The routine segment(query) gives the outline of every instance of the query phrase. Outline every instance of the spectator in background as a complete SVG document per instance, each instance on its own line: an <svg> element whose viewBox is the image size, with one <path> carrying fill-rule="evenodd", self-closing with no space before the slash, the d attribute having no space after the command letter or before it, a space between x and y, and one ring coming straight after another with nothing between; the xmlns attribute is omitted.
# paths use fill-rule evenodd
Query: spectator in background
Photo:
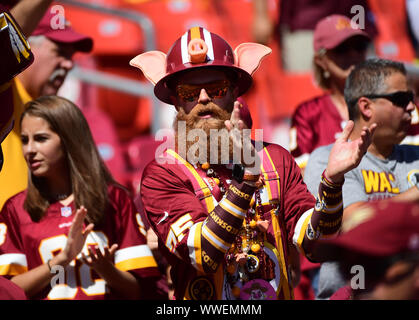
<svg viewBox="0 0 419 320"><path fill-rule="evenodd" d="M317 84L326 92L322 95L299 105L293 113L290 134L290 151L300 168L304 169L310 154L317 147L334 142L337 137L341 132L348 119L348 113L343 94L345 81L350 72L357 63L365 60L368 46L370 39L366 33L352 24L347 17L339 15L333 15L325 18L318 23L314 32L314 40L313 45L315 52L313 59L314 73Z"/></svg>
<svg viewBox="0 0 419 320"><path fill-rule="evenodd" d="M51 26L51 20L58 17L51 12L49 8L29 40L35 59L34 63L16 78L11 82L14 98L14 116L15 126L13 130L2 144L3 151L7 160L4 164L4 168L0 174L0 184L1 188L0 197L0 209L8 198L25 189L27 185L27 173L28 169L22 154L20 138L20 134L19 119L24 110L23 106L27 102L42 95L55 95L63 82L68 72L73 66L72 58L75 52L88 52L92 49L93 43L92 39L84 35L77 33L73 30L68 22L61 19L60 21L65 22L64 29L57 28L53 29Z"/></svg>
<svg viewBox="0 0 419 320"><path fill-rule="evenodd" d="M1 50L0 66L2 71L0 77L0 103L1 107L0 124L0 142L2 142L12 129L14 124L13 119L13 94L11 85L11 81L13 77L28 67L33 61L33 55L30 49L25 36L31 33L43 14L46 8L51 2L43 0L25 0L10 8L12 13L8 12L9 7L0 3L0 16L2 28L0 32ZM26 299L25 292L19 287L4 277L0 275L0 300L6 300L17 299L22 300ZM0 172L3 165L3 153L0 146ZM17 44L18 53L13 51L12 38ZM0 238L3 238L5 230L4 226L0 226Z"/></svg>
<svg viewBox="0 0 419 320"><path fill-rule="evenodd" d="M313 45L315 52L313 59L314 74L318 85L326 91L322 96L316 97L299 105L293 113L290 134L290 140L289 149L304 174L304 169L310 154L316 147L334 142L346 124L348 118L348 114L343 94L346 77L355 65L365 59L370 39L367 33L357 28L347 17L340 15L332 15L321 20L316 26L314 33L314 41ZM319 265L311 263L305 258L301 256L302 286L312 287L314 297L317 292L317 285ZM310 290L304 287L303 291Z"/></svg>
<svg viewBox="0 0 419 320"><path fill-rule="evenodd" d="M368 203L359 208L347 219L342 224L342 232L336 239L319 241L317 248L318 253L323 261L339 261L347 285L334 295L331 299L342 300L350 299L361 300L419 300L419 205L412 203L403 203L386 200ZM358 267L354 273L354 266Z"/></svg>
<svg viewBox="0 0 419 320"><path fill-rule="evenodd" d="M365 31L372 37L376 35L376 30L371 12L367 0L345 0L341 1L327 0L281 0L279 7L279 17L278 26L274 26L269 17L267 7L269 4L269 0L254 0L254 15L253 32L255 41L267 44L273 33L279 38L282 60L282 65L284 70L290 72L310 72L312 64L311 57L316 53L312 46L316 24L321 20L330 15L336 14L345 16L349 18L353 18L356 23L365 22Z"/></svg>
<svg viewBox="0 0 419 320"><path fill-rule="evenodd" d="M370 147L358 167L345 174L345 183L343 190L344 220L363 202L381 199L392 198L401 201L419 201L419 147L410 145L398 145L407 135L410 126L411 114L415 108L413 101L414 97L408 86L405 67L402 63L381 59L369 59L356 66L346 81L345 92L345 97L348 107L350 118L356 124L350 138L352 140L357 139L363 127L374 123L378 123ZM336 264L330 263L323 263L320 272L318 299L327 299L344 284ZM326 160L333 144L316 149L310 157L304 179L310 191L315 194L315 184L319 182L321 173L326 167Z"/></svg>
<svg viewBox="0 0 419 320"><path fill-rule="evenodd" d="M147 290L154 290L152 278L159 275L157 266L144 236L140 233L143 223L128 192L116 183L102 161L96 148L87 123L79 108L68 100L55 96L44 96L29 102L26 106L20 121L23 154L30 170L28 188L9 199L0 214L0 219L4 234L0 247L1 271L3 275L12 276L12 281L21 287L30 299L136 299L149 297ZM55 266L65 268L65 276L58 285L51 280L57 272L51 272Z"/></svg>

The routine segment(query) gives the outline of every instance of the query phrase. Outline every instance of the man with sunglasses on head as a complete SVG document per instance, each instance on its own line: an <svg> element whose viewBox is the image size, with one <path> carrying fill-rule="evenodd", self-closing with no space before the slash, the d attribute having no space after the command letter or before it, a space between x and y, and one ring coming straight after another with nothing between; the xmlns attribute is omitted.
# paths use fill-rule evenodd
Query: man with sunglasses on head
<svg viewBox="0 0 419 320"><path fill-rule="evenodd" d="M354 140L359 138L363 129L373 123L378 123L372 142L358 167L345 174L345 184L343 188L344 212L344 220L349 216L353 210L367 201L384 199L392 197L401 201L414 201L419 202L419 147L411 145L401 145L400 143L406 136L411 125L411 114L415 108L413 92L409 90L405 67L402 63L381 59L369 59L356 66L347 79L345 86L345 98L348 108L349 117L355 124L349 139ZM311 192L316 193L316 184L319 180L316 175L323 170L327 164L326 160L332 147L328 144L313 151L307 164L304 180ZM327 299L338 289L344 285L336 264L326 263L321 266L319 284L318 299Z"/></svg>
<svg viewBox="0 0 419 320"><path fill-rule="evenodd" d="M291 155L282 147L260 141L252 142L241 118L239 97L249 90L252 83L252 75L262 60L271 50L263 45L252 43L243 43L233 50L225 40L201 27L193 27L174 43L167 55L159 51L146 52L134 58L130 63L140 69L155 86L154 93L162 101L174 105L178 111L174 124L176 145L161 152L144 170L140 192L142 204L151 227L158 237L159 248L172 267L171 273L176 299L210 300L217 299L292 299L293 295L289 269L289 247L294 245L309 257L315 259L311 247L319 238L336 233L340 226L342 210L341 190L344 173L357 166L368 146L375 127L365 128L361 137L351 142L346 141L354 125L350 122L331 153L328 167L321 176L318 202L308 191L302 180L301 172Z"/></svg>

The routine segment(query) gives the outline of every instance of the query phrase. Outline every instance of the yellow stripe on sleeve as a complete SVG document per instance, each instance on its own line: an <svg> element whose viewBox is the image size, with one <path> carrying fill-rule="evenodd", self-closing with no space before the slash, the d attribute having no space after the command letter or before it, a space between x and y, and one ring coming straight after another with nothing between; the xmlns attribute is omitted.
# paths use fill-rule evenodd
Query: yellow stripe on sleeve
<svg viewBox="0 0 419 320"><path fill-rule="evenodd" d="M24 273L28 271L28 267L17 264L10 264L8 265L1 265L0 268L0 275L5 276L5 275L12 276L18 275Z"/></svg>
<svg viewBox="0 0 419 320"><path fill-rule="evenodd" d="M192 264L198 271L203 272L202 261L201 238L202 229L203 221L202 221L193 225L190 229L187 241L188 248L189 252L189 256Z"/></svg>
<svg viewBox="0 0 419 320"><path fill-rule="evenodd" d="M153 256L146 256L144 257L139 257L126 260L120 262L115 264L116 268L120 269L118 270L126 271L130 270L147 268L152 267L157 267L157 264Z"/></svg>
<svg viewBox="0 0 419 320"><path fill-rule="evenodd" d="M307 228L312 216L313 212L314 211L310 210L303 215L297 223L296 230L294 230L299 232L295 235L297 236L296 244L301 253L305 254L302 245ZM298 229L298 224L299 224L302 223L300 227Z"/></svg>
<svg viewBox="0 0 419 320"><path fill-rule="evenodd" d="M246 212L244 211L240 208L235 205L230 201L227 199L225 199L218 204L226 211L240 220L244 218Z"/></svg>
<svg viewBox="0 0 419 320"><path fill-rule="evenodd" d="M231 245L223 240L219 237L211 230L205 225L203 228L203 230L202 234L206 240L210 242L215 248L224 253L225 252L229 249Z"/></svg>

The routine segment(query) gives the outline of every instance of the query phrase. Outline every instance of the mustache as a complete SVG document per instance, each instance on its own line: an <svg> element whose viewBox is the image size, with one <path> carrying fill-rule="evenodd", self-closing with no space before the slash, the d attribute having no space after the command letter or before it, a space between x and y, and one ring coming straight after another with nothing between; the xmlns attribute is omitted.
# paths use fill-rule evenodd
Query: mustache
<svg viewBox="0 0 419 320"><path fill-rule="evenodd" d="M67 73L66 69L60 68L56 70L51 74L50 78L49 76L49 81L52 82L57 78L60 77L66 78L65 77Z"/></svg>
<svg viewBox="0 0 419 320"><path fill-rule="evenodd" d="M181 120L186 122L187 127L192 128L199 128L202 126L206 127L207 126L218 128L222 128L225 127L224 122L230 119L231 115L230 113L221 108L217 105L211 102L207 104L198 104L187 114L181 107L175 119L175 127L177 122ZM211 119L203 119L199 116L205 113L211 113L212 116Z"/></svg>

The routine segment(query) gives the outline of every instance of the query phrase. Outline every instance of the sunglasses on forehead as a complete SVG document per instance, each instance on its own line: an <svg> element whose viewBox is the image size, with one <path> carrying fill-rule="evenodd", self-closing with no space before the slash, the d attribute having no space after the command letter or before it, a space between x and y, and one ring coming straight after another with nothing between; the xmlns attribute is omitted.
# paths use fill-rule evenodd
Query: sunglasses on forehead
<svg viewBox="0 0 419 320"><path fill-rule="evenodd" d="M200 94L202 89L204 89L210 98L214 99L218 99L224 97L227 93L230 86L230 81L226 80L220 80L218 81L210 82L210 83L194 85L192 84L180 84L176 86L176 91L177 97L186 102L190 102L198 100Z"/></svg>
<svg viewBox="0 0 419 320"><path fill-rule="evenodd" d="M392 102L394 105L406 108L410 102L414 102L414 93L411 91L399 91L387 94L365 95L364 97L371 99L383 98L388 100Z"/></svg>

